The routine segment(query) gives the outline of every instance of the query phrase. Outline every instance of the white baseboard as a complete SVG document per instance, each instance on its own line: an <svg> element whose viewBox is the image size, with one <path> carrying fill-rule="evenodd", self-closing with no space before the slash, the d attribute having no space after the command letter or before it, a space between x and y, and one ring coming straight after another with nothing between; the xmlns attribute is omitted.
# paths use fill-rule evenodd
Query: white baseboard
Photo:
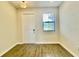
<svg viewBox="0 0 79 59"><path fill-rule="evenodd" d="M59 44L69 52L75 57L79 57L69 49L63 44L59 42L37 42L35 43L26 43L29 44ZM0 55L1 56L11 49L18 44L27 44L24 42L20 42L18 43L17 43L12 46L8 49L2 53Z"/></svg>
<svg viewBox="0 0 79 59"><path fill-rule="evenodd" d="M17 45L19 43L17 43L13 45L9 48L0 54L0 56L4 55L4 54Z"/></svg>
<svg viewBox="0 0 79 59"><path fill-rule="evenodd" d="M64 48L75 57L79 57L77 55L65 46L64 44L60 43L59 44Z"/></svg>
<svg viewBox="0 0 79 59"><path fill-rule="evenodd" d="M59 42L33 42L35 43L31 42L30 43L28 42L24 43L26 42L21 42L18 44L59 44Z"/></svg>
<svg viewBox="0 0 79 59"><path fill-rule="evenodd" d="M17 43L12 46L0 54L1 57L3 55L11 49L18 44L59 44L59 42L42 42L30 43L21 42Z"/></svg>
<svg viewBox="0 0 79 59"><path fill-rule="evenodd" d="M33 44L59 44L69 52L75 57L78 57L76 54L69 49L63 44L59 42L37 42L35 43L30 43ZM19 44L23 44L23 42L22 42ZM29 44L28 42L27 44ZM25 44L26 44L26 43L25 42Z"/></svg>

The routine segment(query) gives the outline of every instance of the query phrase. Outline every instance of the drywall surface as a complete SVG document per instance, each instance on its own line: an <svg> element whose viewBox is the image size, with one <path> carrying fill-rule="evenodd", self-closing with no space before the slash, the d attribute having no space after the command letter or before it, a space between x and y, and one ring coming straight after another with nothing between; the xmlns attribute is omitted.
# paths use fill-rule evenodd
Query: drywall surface
<svg viewBox="0 0 79 59"><path fill-rule="evenodd" d="M68 49L69 49L69 52L70 50L72 54L76 56L79 56L79 2L65 2L61 5L60 9L60 13L59 11L60 15L60 31L61 35L60 42L62 44Z"/></svg>
<svg viewBox="0 0 79 59"><path fill-rule="evenodd" d="M16 44L19 40L17 38L17 19L16 10L12 5L7 2L0 2L0 55L2 55L4 53Z"/></svg>
<svg viewBox="0 0 79 59"><path fill-rule="evenodd" d="M58 42L59 29L58 26L59 26L58 23L58 8L29 8L25 9L19 10L19 15L21 25L23 27L23 25L21 24L25 24L23 23L21 23L22 19L23 20L22 16L23 18L23 15L30 14L34 14L36 19L35 18L35 23L36 29L35 27L36 31L36 34L37 32L36 36L35 40L36 39L35 43L54 43ZM56 28L55 32L44 32L43 29L43 25L42 24L43 18L42 18L44 13L51 13L55 15L56 17L56 22L55 27L56 25L55 30ZM28 43L28 39L23 39L23 43L24 42ZM30 26L30 24L28 24L28 20L29 21L26 17L26 21L27 19L26 25ZM23 31L22 29L21 33ZM32 21L33 23L33 20ZM25 30L25 32L26 32L26 31ZM28 34L28 33L27 32L27 34ZM33 40L33 39L32 38L32 40Z"/></svg>

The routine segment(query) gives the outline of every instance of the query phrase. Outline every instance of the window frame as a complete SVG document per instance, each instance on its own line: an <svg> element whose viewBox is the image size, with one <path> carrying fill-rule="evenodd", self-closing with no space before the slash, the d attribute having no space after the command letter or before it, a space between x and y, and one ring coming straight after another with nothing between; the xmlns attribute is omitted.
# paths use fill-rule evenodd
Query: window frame
<svg viewBox="0 0 79 59"><path fill-rule="evenodd" d="M46 32L55 32L56 31L55 26L56 28L55 24L56 26L56 18L54 21L50 21L44 22L43 19L43 15L42 17L42 23L43 31ZM54 30L44 30L44 23L53 23L54 25ZM44 14L45 14L45 13L44 12ZM47 14L47 13L46 12L46 14ZM48 12L48 14L49 14L49 13Z"/></svg>

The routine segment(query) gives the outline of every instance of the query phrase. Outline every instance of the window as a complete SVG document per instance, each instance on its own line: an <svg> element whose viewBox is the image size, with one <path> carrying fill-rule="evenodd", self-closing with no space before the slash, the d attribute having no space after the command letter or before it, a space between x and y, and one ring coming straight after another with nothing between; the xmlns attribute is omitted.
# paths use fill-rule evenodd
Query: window
<svg viewBox="0 0 79 59"><path fill-rule="evenodd" d="M55 18L57 18L50 13L45 13L47 14L43 14L43 30L46 31L55 31Z"/></svg>

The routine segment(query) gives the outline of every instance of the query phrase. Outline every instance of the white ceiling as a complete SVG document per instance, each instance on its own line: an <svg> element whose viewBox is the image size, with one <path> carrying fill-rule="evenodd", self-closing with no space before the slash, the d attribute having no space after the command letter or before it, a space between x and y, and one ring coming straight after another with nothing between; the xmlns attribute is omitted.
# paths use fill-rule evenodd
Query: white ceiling
<svg viewBox="0 0 79 59"><path fill-rule="evenodd" d="M27 7L58 7L64 2L60 1L26 1L27 3L26 2ZM21 2L22 1L11 1L10 3L14 5L16 8L20 8L20 6L19 6Z"/></svg>

